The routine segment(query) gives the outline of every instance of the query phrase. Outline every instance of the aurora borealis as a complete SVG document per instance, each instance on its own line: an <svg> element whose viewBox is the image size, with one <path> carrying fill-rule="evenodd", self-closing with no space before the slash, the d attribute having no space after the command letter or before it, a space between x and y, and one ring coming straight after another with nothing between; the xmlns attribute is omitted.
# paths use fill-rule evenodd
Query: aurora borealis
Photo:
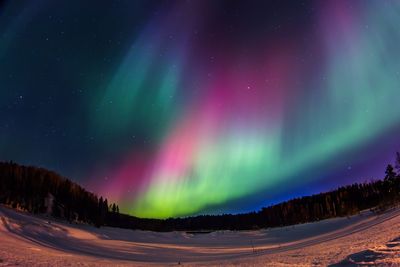
<svg viewBox="0 0 400 267"><path fill-rule="evenodd" d="M381 177L385 166L400 147L400 2L396 1L164 1L91 1L34 1L6 1L0 8L0 159L41 166L58 171L97 193L117 202L123 212L142 217L162 218L197 214L251 211L266 205L297 196L315 193L348 183Z"/></svg>

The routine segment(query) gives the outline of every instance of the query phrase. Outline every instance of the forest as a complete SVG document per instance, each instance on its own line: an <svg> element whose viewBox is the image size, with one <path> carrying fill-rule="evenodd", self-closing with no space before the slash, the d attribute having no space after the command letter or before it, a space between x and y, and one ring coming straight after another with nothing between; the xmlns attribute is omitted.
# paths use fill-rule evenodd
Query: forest
<svg viewBox="0 0 400 267"><path fill-rule="evenodd" d="M46 214L55 218L63 219L73 223L88 223L97 227L106 226L134 229L158 231L171 231L244 230L283 226L316 221L336 217L350 216L358 213L363 210L370 209L379 212L400 202L400 153L396 153L395 165L388 164L383 179L343 186L331 191L293 199L252 212L239 214L205 215L181 218L157 219L140 218L120 213L117 203L109 204L106 198L100 197L68 179L63 177L56 173L42 168L21 165L11 162L0 162L0 203L36 214Z"/></svg>

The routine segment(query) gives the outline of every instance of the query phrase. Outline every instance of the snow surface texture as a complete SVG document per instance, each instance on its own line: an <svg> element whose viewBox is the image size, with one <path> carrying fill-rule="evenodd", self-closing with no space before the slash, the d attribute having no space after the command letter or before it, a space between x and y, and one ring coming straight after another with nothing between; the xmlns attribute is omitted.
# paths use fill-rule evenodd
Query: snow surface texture
<svg viewBox="0 0 400 267"><path fill-rule="evenodd" d="M190 234L183 232L160 233L104 227L99 229L86 225L76 225L19 212L0 206L0 266L146 266L151 265L174 266L178 265L191 266L298 266L324 266L328 265L339 266L382 265L400 266L400 209L395 209L380 215L376 215L370 212L364 212L359 215L346 218L338 218L300 225L254 231L219 231L206 234Z"/></svg>

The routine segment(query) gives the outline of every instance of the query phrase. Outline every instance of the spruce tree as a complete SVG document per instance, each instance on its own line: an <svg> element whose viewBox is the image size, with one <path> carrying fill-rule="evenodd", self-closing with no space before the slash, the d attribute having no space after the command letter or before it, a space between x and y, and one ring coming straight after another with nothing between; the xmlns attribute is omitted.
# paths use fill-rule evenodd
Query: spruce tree
<svg viewBox="0 0 400 267"><path fill-rule="evenodd" d="M397 173L400 177L400 153L398 152L396 152L396 156L395 167L397 171Z"/></svg>
<svg viewBox="0 0 400 267"><path fill-rule="evenodd" d="M385 181L388 180L393 180L397 175L394 170L393 166L390 164L388 164L385 172Z"/></svg>

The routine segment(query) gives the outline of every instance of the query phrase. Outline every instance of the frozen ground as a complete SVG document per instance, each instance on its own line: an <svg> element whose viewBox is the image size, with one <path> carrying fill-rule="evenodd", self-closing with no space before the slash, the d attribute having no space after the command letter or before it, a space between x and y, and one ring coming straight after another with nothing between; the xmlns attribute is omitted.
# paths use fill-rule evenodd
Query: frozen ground
<svg viewBox="0 0 400 267"><path fill-rule="evenodd" d="M318 222L286 227L256 231L221 231L204 234L194 235L183 232L160 233L103 227L99 229L86 225L77 225L53 221L49 223L48 219L19 212L0 206L0 266L143 266L150 265L219 266L223 265L258 266L325 266L331 264L341 266L378 265L400 266L400 209L392 210L378 216L368 212L348 218L338 218Z"/></svg>

